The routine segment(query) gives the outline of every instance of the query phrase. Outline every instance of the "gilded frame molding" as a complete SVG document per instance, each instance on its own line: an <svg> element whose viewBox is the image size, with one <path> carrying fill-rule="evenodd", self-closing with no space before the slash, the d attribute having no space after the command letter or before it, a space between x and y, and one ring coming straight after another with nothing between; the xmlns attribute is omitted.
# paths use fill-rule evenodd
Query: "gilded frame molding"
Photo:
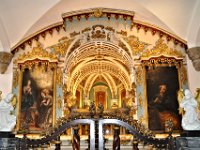
<svg viewBox="0 0 200 150"><path fill-rule="evenodd" d="M27 68L30 72L31 69L32 71L34 66L36 70L36 68L40 66L42 70L43 69L51 70L52 74L52 98L52 106L51 106L53 110L52 111L52 127L54 127L56 123L56 93L57 77L56 79L58 61L57 56L53 55L49 53L41 47L40 43L37 43L37 46L35 47L27 53L23 53L23 54L18 56L14 62L17 68L19 74L18 85L19 86L18 91L17 116L17 118L16 131L20 133L39 133L43 132L43 130L35 131L36 130L22 129L20 126L21 108L21 104L23 85L23 79L24 72Z"/></svg>
<svg viewBox="0 0 200 150"><path fill-rule="evenodd" d="M143 82L141 83L140 81L140 85L144 88L144 94L143 92L144 97L143 108L143 115L139 118L137 119L142 120L142 121L147 128L149 128L149 119L148 108L147 85L147 74L145 66L146 67L150 67L154 68L159 67L174 67L174 65L177 69L178 75L179 88L181 89L184 81L180 80L185 72L182 71L184 67L183 63L184 59L184 57L167 56L163 55L158 55L156 56L146 57L142 57L141 60L141 64L139 67L143 68L142 69ZM153 131L156 133L163 133L163 131L159 130L157 131ZM184 75L185 76L187 77L187 75Z"/></svg>

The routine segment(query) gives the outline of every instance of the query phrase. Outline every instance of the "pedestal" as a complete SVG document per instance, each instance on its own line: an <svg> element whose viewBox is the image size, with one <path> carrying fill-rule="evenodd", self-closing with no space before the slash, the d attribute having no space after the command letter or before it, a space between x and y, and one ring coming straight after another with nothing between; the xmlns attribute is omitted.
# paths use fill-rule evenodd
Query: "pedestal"
<svg viewBox="0 0 200 150"><path fill-rule="evenodd" d="M9 149L16 149L18 142L17 138L15 138L15 135L10 132L0 132L0 150L3 149L7 150L7 149L11 150Z"/></svg>
<svg viewBox="0 0 200 150"><path fill-rule="evenodd" d="M200 131L184 131L181 135L181 136L176 138L176 145L177 149L186 150L200 150Z"/></svg>
<svg viewBox="0 0 200 150"><path fill-rule="evenodd" d="M200 131L198 130L193 130L191 131L184 131L181 133L181 137L200 137Z"/></svg>
<svg viewBox="0 0 200 150"><path fill-rule="evenodd" d="M15 138L15 134L14 134L11 132L0 132L0 138Z"/></svg>

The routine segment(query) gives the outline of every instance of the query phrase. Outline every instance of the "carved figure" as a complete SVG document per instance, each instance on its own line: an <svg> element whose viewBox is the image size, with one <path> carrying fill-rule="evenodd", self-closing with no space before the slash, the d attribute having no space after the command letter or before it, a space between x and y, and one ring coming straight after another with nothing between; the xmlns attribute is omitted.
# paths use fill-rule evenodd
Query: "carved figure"
<svg viewBox="0 0 200 150"><path fill-rule="evenodd" d="M189 89L187 89L184 91L184 95L183 99L180 104L180 107L184 109L185 112L182 118L182 126L184 130L200 130L200 120L198 119L198 115L197 111L198 105L196 100L193 96Z"/></svg>
<svg viewBox="0 0 200 150"><path fill-rule="evenodd" d="M104 107L102 103L99 103L98 108L97 110L100 116L102 116L103 115Z"/></svg>
<svg viewBox="0 0 200 150"><path fill-rule="evenodd" d="M93 118L96 113L96 107L94 103L95 102L91 102L89 107L89 111L92 118Z"/></svg>
<svg viewBox="0 0 200 150"><path fill-rule="evenodd" d="M5 97L7 98L2 99L0 102L0 131L7 132L13 131L11 130L15 127L16 123L16 116L15 116L9 113L14 110L13 105L12 107L11 101L13 97L13 95L14 94L10 93Z"/></svg>

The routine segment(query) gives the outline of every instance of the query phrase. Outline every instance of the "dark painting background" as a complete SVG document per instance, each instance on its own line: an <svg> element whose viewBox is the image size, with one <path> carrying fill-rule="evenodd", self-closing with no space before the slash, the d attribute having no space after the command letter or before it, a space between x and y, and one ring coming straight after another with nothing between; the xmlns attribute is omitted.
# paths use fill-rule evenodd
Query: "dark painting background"
<svg viewBox="0 0 200 150"><path fill-rule="evenodd" d="M147 91L148 111L148 120L149 129L151 130L155 130L164 131L165 128L164 125L166 119L170 119L170 118L174 119L175 125L175 130L180 130L181 128L180 124L181 120L181 116L178 113L178 108L177 93L179 89L179 85L178 72L177 68L175 66L171 67L167 67L169 66L165 67L158 67L152 68L146 67L146 77ZM159 115L163 117L160 119L156 119L154 118L156 114L154 113L160 113L154 110L152 114L151 107L151 106L156 96L159 92L159 86L164 84L167 88L167 92L166 94L170 97L170 101L168 105L167 103L168 106L164 106L166 110L164 116L163 114Z"/></svg>
<svg viewBox="0 0 200 150"><path fill-rule="evenodd" d="M52 70L46 71L41 72L41 70L33 70L25 69L23 73L22 85L21 98L20 123L20 130L24 130L24 128L28 128L30 132L36 132L44 130L47 126L52 126L52 122L53 114L52 112L53 108L53 72ZM27 85L28 80L32 81L31 82L31 89L33 102L29 108L27 107L28 109L24 111L24 109L22 112L22 107L25 95L23 90ZM45 93L46 102L44 106L44 96L42 96L42 91L44 95ZM47 98L49 99L49 103L47 103ZM48 90L48 95L44 92L47 92Z"/></svg>

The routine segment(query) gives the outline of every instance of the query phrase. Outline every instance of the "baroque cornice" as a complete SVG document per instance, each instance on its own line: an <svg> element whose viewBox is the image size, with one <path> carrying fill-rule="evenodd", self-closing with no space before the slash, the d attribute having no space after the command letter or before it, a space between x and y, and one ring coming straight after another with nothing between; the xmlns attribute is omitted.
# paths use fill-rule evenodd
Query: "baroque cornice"
<svg viewBox="0 0 200 150"><path fill-rule="evenodd" d="M166 36L167 41L173 40L174 44L176 45L180 44L180 46L185 48L186 50L187 48L187 41L184 40L178 36L163 29L155 25L147 23L147 22L140 21L138 20L134 20L134 24L133 27L136 27L138 31L141 29L143 29L146 33L149 30L151 30L153 36L154 35L157 33L158 33L161 39L164 36Z"/></svg>
<svg viewBox="0 0 200 150"><path fill-rule="evenodd" d="M19 55L20 56L16 59L18 60L15 60L15 63L22 64L20 63L25 63L26 61L41 60L47 60L49 62L56 62L58 61L57 56L47 52L46 50L42 48L40 42L39 44L38 42L36 47L32 47L34 48L30 51L29 51L26 53Z"/></svg>
<svg viewBox="0 0 200 150"><path fill-rule="evenodd" d="M141 59L147 59L153 57L157 57L161 56L172 57L172 56L178 59L178 58L182 58L185 57L183 53L179 51L168 47L168 46L166 43L165 44L163 39L158 39L160 40L156 41L155 45L151 50L147 50L141 55Z"/></svg>
<svg viewBox="0 0 200 150"><path fill-rule="evenodd" d="M39 30L28 36L19 41L16 45L14 45L11 49L12 54L16 54L14 53L17 52L20 48L23 49L24 49L26 44L31 45L32 45L33 41L32 43L33 40L38 41L40 35L42 36L47 32L48 32L51 34L55 28L58 33L63 26L63 22L61 21L62 22L58 22L45 27L40 30Z"/></svg>
<svg viewBox="0 0 200 150"><path fill-rule="evenodd" d="M66 27L66 20L68 20L71 22L74 20L79 20L83 17L87 19L90 17L97 17L95 18L103 17L107 17L109 20L112 16L116 19L120 18L120 17L124 19L125 21L129 19L132 21L132 28L136 27L138 29L136 30L144 29L145 33L146 32L150 29L153 35L157 33L158 33L160 37L165 36L168 41L174 40L173 41L175 45L179 44L186 49L187 49L187 42L179 37L173 34L154 25L143 22L136 20L134 20L134 16L135 12L132 11L117 9L103 8L99 7L101 8L94 8L76 11L74 11L62 14L63 21L52 24L36 32L25 38L20 41L14 46L11 49L12 54L15 54L18 50L23 49L25 49L26 45L32 45L33 41L38 41L40 37L45 38L47 33L48 34L52 34L55 29L58 33L61 29L68 30L64 27ZM126 32L119 32L119 31L116 33L121 34L126 34ZM79 33L75 33L71 35L73 36L74 34L78 34Z"/></svg>
<svg viewBox="0 0 200 150"><path fill-rule="evenodd" d="M80 22L81 17L83 17L87 19L92 16L96 17L97 18L104 16L108 18L109 19L114 16L115 19L117 19L121 16L125 21L129 19L133 22L134 16L135 13L132 11L117 9L103 8L90 8L92 9L87 9L75 11L68 12L61 15L64 21L55 23L42 29L23 39L19 42L13 47L12 46L11 51L14 55L19 49L25 49L25 47L28 43L28 45L32 45L32 41L34 40L38 41L39 37L45 38L46 34L48 33L52 34L54 29L58 30L56 31L59 32L62 28L65 30L66 30L65 25L66 20L69 20L71 23L74 19L78 19Z"/></svg>
<svg viewBox="0 0 200 150"><path fill-rule="evenodd" d="M79 15L85 15L85 16L87 20L87 17L93 16L98 18L99 17L103 17L101 16L106 15L108 18L112 16L110 15L122 15L125 20L128 18L126 17L131 17L132 21L135 13L134 11L123 10L121 9L114 9L110 8L96 7L98 8L93 8L81 10L68 12L67 13L63 13L62 16L63 19L68 18L70 22L72 18L70 17L77 17L77 19L80 19L81 16ZM116 18L120 16L115 16Z"/></svg>

